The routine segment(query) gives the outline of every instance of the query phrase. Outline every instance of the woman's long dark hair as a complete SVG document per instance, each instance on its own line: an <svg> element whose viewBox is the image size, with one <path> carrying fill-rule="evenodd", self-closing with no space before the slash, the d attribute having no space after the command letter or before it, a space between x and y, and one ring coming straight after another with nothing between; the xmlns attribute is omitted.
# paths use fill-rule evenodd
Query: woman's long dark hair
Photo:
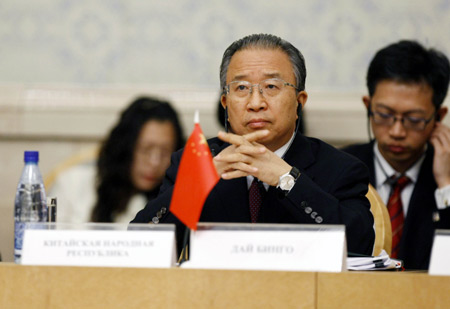
<svg viewBox="0 0 450 309"><path fill-rule="evenodd" d="M149 120L170 121L173 125L175 131L176 145L176 150L184 146L184 140L180 123L177 114L168 102L162 101L147 97L139 97L134 101L122 113L119 121L109 134L108 138L104 141L100 150L97 165L96 187L97 195L97 200L91 215L91 221L96 222L113 222L116 215L124 211L132 195L137 192L132 183L131 176L131 168L135 149L138 137L142 128ZM159 187L149 192L142 192L150 199L156 195Z"/></svg>

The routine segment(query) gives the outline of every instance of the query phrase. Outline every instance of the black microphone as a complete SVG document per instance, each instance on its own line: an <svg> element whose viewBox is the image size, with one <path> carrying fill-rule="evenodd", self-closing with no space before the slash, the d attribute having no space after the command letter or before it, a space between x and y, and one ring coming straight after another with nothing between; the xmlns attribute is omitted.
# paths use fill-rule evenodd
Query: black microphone
<svg viewBox="0 0 450 309"><path fill-rule="evenodd" d="M213 157L217 155L220 149L218 144L216 143L214 143L210 145L210 150Z"/></svg>
<svg viewBox="0 0 450 309"><path fill-rule="evenodd" d="M262 181L261 181L257 178L255 176L255 179L257 183L257 185L259 189L263 189L265 190L264 186Z"/></svg>
<svg viewBox="0 0 450 309"><path fill-rule="evenodd" d="M264 183L260 180L258 178L254 177L254 178L256 181L257 186L259 191L263 197L264 197L267 192L264 186Z"/></svg>
<svg viewBox="0 0 450 309"><path fill-rule="evenodd" d="M367 111L367 131L369 139L369 143L372 139L371 129L370 122L371 111L370 108L370 103Z"/></svg>
<svg viewBox="0 0 450 309"><path fill-rule="evenodd" d="M397 180L401 177L388 177L385 173L385 175L387 178L387 183L392 187L399 181Z"/></svg>
<svg viewBox="0 0 450 309"><path fill-rule="evenodd" d="M224 116L224 122L225 132L228 132L228 111L227 107L225 107Z"/></svg>
<svg viewBox="0 0 450 309"><path fill-rule="evenodd" d="M295 138L298 133L301 122L302 110L302 105L300 104L298 104L297 111L298 118L296 122L296 126L294 131L294 135L290 143L284 153L281 157L283 159L290 148L292 143L293 142Z"/></svg>

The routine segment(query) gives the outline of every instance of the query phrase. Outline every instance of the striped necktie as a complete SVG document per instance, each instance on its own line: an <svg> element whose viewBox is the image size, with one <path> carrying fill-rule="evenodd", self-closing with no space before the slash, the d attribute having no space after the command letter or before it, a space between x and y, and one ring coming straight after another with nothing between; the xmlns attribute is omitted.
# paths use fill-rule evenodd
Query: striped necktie
<svg viewBox="0 0 450 309"><path fill-rule="evenodd" d="M401 192L406 185L411 181L407 176L402 176L396 180L392 187L392 192L389 198L387 205L388 211L390 216L392 231L392 249L391 258L398 258L398 255L400 246L400 242L402 234L404 222L404 215L402 202L401 197Z"/></svg>

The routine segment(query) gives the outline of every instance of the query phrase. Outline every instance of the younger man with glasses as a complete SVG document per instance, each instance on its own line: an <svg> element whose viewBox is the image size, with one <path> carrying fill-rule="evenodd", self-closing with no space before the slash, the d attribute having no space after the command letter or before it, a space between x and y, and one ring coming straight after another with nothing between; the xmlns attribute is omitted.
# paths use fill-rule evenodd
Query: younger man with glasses
<svg viewBox="0 0 450 309"><path fill-rule="evenodd" d="M308 101L305 86L306 70L303 56L291 43L272 35L258 34L248 36L231 44L223 55L220 73L220 81L223 91L221 102L226 111L228 133L222 131L218 137L207 141L215 154L214 165L221 179L212 190L204 205L200 219L204 222L283 223L326 224L345 224L348 251L371 255L374 241L373 220L366 195L369 175L366 167L356 159L316 139L306 137L297 133L301 108ZM158 197L139 212L133 222L149 222L169 205L182 151L172 154L172 163L167 172ZM178 244L180 246L185 227L169 210L155 222L176 223Z"/></svg>
<svg viewBox="0 0 450 309"><path fill-rule="evenodd" d="M364 96L363 100L375 139L366 144L349 146L344 150L360 159L369 167L370 181L378 191L386 203L391 214L391 222L393 229L393 256L403 260L406 268L413 269L428 269L435 228L450 228L450 129L441 122L447 112L447 107L442 106L449 85L450 67L448 59L441 53L433 49L427 50L415 41L400 41L378 51L369 66L367 77L369 96ZM408 176L404 187L397 202L391 200L395 190L393 187L402 176ZM398 214L393 210L394 204L401 205Z"/></svg>

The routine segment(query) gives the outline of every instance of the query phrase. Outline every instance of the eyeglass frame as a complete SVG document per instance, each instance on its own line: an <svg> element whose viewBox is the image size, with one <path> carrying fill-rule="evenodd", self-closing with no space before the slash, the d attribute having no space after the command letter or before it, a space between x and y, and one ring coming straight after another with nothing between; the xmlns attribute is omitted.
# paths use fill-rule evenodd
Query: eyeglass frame
<svg viewBox="0 0 450 309"><path fill-rule="evenodd" d="M236 80L231 82L224 86L223 91L227 96L230 92L230 85L234 83L248 83L249 87L249 92L247 97L246 98L250 97L252 93L255 86L258 86L259 92L260 94L264 96L264 92L262 88L260 87L261 83L271 80L277 80L282 82L284 87L285 86L291 86L298 92L302 91L298 89L294 84L287 82L284 80L280 78L274 77L276 78L271 78L265 79L255 84L251 84L251 82L243 80Z"/></svg>
<svg viewBox="0 0 450 309"><path fill-rule="evenodd" d="M384 113L372 110L371 105L369 105L368 109L368 113L369 117L372 116L375 123L379 125L387 126L391 127L395 124L397 120L399 120L404 128L406 129L410 129L416 131L424 131L427 126L432 120L437 118L437 111L431 115L428 119L421 117L412 117L403 115L399 117L393 114ZM407 119L411 122L411 118L414 118L424 124L422 128L414 128L407 126L405 126L405 119ZM375 114L379 115L380 117L384 117L380 115L384 115L388 117L383 118L387 121L388 119L390 123L384 123L376 122L375 118Z"/></svg>

